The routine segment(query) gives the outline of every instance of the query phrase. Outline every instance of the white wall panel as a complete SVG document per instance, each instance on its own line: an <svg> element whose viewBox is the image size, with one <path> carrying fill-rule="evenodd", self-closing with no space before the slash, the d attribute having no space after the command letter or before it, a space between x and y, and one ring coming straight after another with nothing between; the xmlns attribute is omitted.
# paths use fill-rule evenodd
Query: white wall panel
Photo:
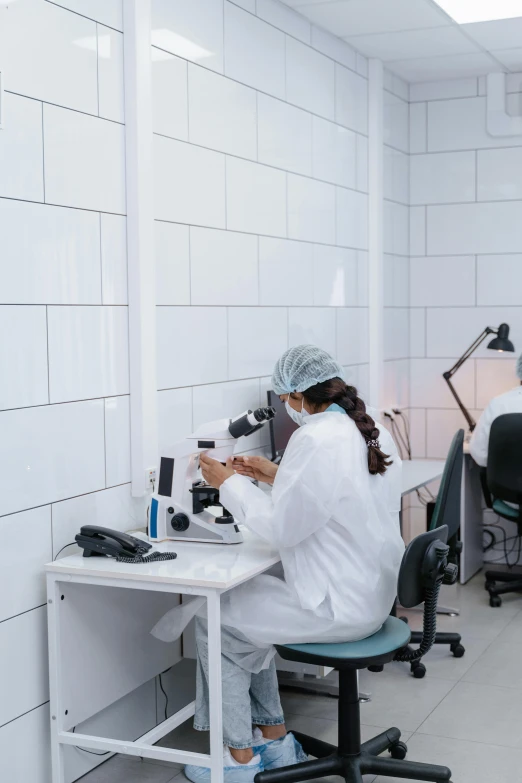
<svg viewBox="0 0 522 783"><path fill-rule="evenodd" d="M119 124L49 105L44 105L44 116L45 200L50 203L122 214L126 213L125 184L125 128Z"/></svg>
<svg viewBox="0 0 522 783"><path fill-rule="evenodd" d="M311 26L309 21L277 0L258 0L257 5L257 15L261 18L288 34L309 44L311 39Z"/></svg>
<svg viewBox="0 0 522 783"><path fill-rule="evenodd" d="M234 158L228 158L226 170L227 229L277 236L286 236L287 227L286 210L286 174L279 170Z"/></svg>
<svg viewBox="0 0 522 783"><path fill-rule="evenodd" d="M336 311L332 308L291 308L288 315L289 331L289 345L310 344L316 345L335 356L337 352L336 335Z"/></svg>
<svg viewBox="0 0 522 783"><path fill-rule="evenodd" d="M410 402L409 392L410 376L410 362L408 359L384 361L383 402L387 409L397 407L403 409L409 408Z"/></svg>
<svg viewBox="0 0 522 783"><path fill-rule="evenodd" d="M190 4L182 0L153 0L151 4L152 10L151 38L152 44L180 57L200 64L215 71L223 72L223 3L212 0L191 0Z"/></svg>
<svg viewBox="0 0 522 783"><path fill-rule="evenodd" d="M130 455L130 396L119 396L105 399L105 436L106 458L106 486L109 487L126 483L130 481L131 468Z"/></svg>
<svg viewBox="0 0 522 783"><path fill-rule="evenodd" d="M159 451L160 455L175 444L193 430L192 415L192 402L193 392L192 388L168 389L158 392L158 417Z"/></svg>
<svg viewBox="0 0 522 783"><path fill-rule="evenodd" d="M522 145L522 137L496 137L488 134L485 121L486 111L486 97L475 97L451 100L431 101L428 105L428 151L432 152L448 150L471 150L495 147L510 147Z"/></svg>
<svg viewBox="0 0 522 783"><path fill-rule="evenodd" d="M154 238L156 273L156 304L161 305L190 305L190 267L189 226L156 221Z"/></svg>
<svg viewBox="0 0 522 783"><path fill-rule="evenodd" d="M50 722L49 705L45 704L31 711L12 722L0 728L0 755L3 773L8 780L17 781L38 781L38 783L51 783L51 769L49 749L50 745ZM27 752L27 744L29 740L31 747L31 753Z"/></svg>
<svg viewBox="0 0 522 783"><path fill-rule="evenodd" d="M442 376L443 372L449 370L454 362L450 359L422 359L412 358L410 362L411 370L411 382L410 405L415 408L440 408L449 409L456 408L457 404ZM466 363L452 379L453 384L467 408L475 407L475 372L474 361Z"/></svg>
<svg viewBox="0 0 522 783"><path fill-rule="evenodd" d="M177 57L155 47L151 48L152 97L153 107L153 129L155 133L186 141L188 140L188 85L187 62L183 59Z"/></svg>
<svg viewBox="0 0 522 783"><path fill-rule="evenodd" d="M475 200L475 154L472 150L468 152L442 153L411 156L410 165L410 179L411 205L444 203L469 202Z"/></svg>
<svg viewBox="0 0 522 783"><path fill-rule="evenodd" d="M475 305L475 279L476 273L474 256L448 256L444 257L412 257L410 269L410 302L413 307L426 306L435 306L446 307L462 305L471 306Z"/></svg>
<svg viewBox="0 0 522 783"><path fill-rule="evenodd" d="M335 97L335 66L332 60L293 38L287 37L286 42L286 100L320 116L333 120L336 112Z"/></svg>
<svg viewBox="0 0 522 783"><path fill-rule="evenodd" d="M118 30L123 30L123 11L122 0L52 0L55 4L65 8Z"/></svg>
<svg viewBox="0 0 522 783"><path fill-rule="evenodd" d="M409 109L410 154L427 152L427 103L411 103ZM411 88L417 85L410 85Z"/></svg>
<svg viewBox="0 0 522 783"><path fill-rule="evenodd" d="M386 90L384 92L384 143L395 148L407 153L409 150L409 107L406 101L391 93Z"/></svg>
<svg viewBox="0 0 522 783"><path fill-rule="evenodd" d="M49 402L47 366L47 345L46 308L42 306L0 306L0 376L2 380L0 387L0 409L17 408L34 405L42 405Z"/></svg>
<svg viewBox="0 0 522 783"><path fill-rule="evenodd" d="M336 240L336 195L335 186L292 174L287 178L288 210L288 236L294 239L304 240L310 242L321 242L327 244L334 244Z"/></svg>
<svg viewBox="0 0 522 783"><path fill-rule="evenodd" d="M522 202L459 204L427 207L427 247L429 255L450 255L476 253L484 254L507 253L514 253L522 251Z"/></svg>
<svg viewBox="0 0 522 783"><path fill-rule="evenodd" d="M522 254L514 254L510 255L486 255L477 257L477 305L509 305L516 306L521 304L522 278Z"/></svg>
<svg viewBox="0 0 522 783"><path fill-rule="evenodd" d="M477 96L477 78L470 78L468 79L451 79L433 82L415 83L410 84L410 101L414 102L421 101L429 101L456 98L474 97Z"/></svg>
<svg viewBox="0 0 522 783"><path fill-rule="evenodd" d="M123 58L123 34L103 26L97 25L98 66L99 116L116 122L125 123Z"/></svg>
<svg viewBox="0 0 522 783"><path fill-rule="evenodd" d="M194 227L190 227L191 305L258 305L258 238L252 235Z"/></svg>
<svg viewBox="0 0 522 783"><path fill-rule="evenodd" d="M384 200L384 235L383 244L385 253L408 256L409 251L409 221L410 209L405 205L390 201Z"/></svg>
<svg viewBox="0 0 522 783"><path fill-rule="evenodd" d="M453 438L458 429L462 429L467 430L467 423L464 417L460 411L436 410L427 410L427 435L426 456L430 459L446 459ZM479 418L476 411L470 410L471 415Z"/></svg>
<svg viewBox="0 0 522 783"><path fill-rule="evenodd" d="M49 384L51 403L125 394L129 393L128 324L127 307L48 307L49 355Z"/></svg>
<svg viewBox="0 0 522 783"><path fill-rule="evenodd" d="M409 175L409 167L410 165L409 156L400 151L385 145L384 148L384 187L383 185L384 198L405 204L409 204L409 192L410 188Z"/></svg>
<svg viewBox="0 0 522 783"><path fill-rule="evenodd" d="M410 304L410 274L409 265L410 261L408 257L402 256L384 255L384 305L390 307L408 307Z"/></svg>
<svg viewBox="0 0 522 783"><path fill-rule="evenodd" d="M437 308L428 310L427 329L427 346L428 356L437 357L444 357L453 356L457 359L464 351L480 334L487 325L496 328L503 322L507 322L511 328L510 338L515 345L522 346L522 307L490 307L456 308ZM507 359L506 355L487 349L488 340L486 340L473 356L477 358L482 357L501 361Z"/></svg>
<svg viewBox="0 0 522 783"><path fill-rule="evenodd" d="M341 308L337 310L337 357L340 363L344 365L361 364L366 362L368 357L368 310L365 308Z"/></svg>
<svg viewBox="0 0 522 783"><path fill-rule="evenodd" d="M308 175L312 175L312 117L309 113L284 102L263 94L259 93L257 97L258 113L258 144L259 162L286 170ZM255 126L254 128L254 150L255 148ZM254 154L246 157L256 157Z"/></svg>
<svg viewBox="0 0 522 783"><path fill-rule="evenodd" d="M336 63L335 70L335 118L336 122L362 134L368 134L368 84L367 80L340 65Z"/></svg>
<svg viewBox="0 0 522 783"><path fill-rule="evenodd" d="M420 256L426 253L426 207L415 206L410 208L409 213L409 239L410 251L412 255Z"/></svg>
<svg viewBox="0 0 522 783"><path fill-rule="evenodd" d="M385 361L409 358L410 343L409 308L402 308L394 307L392 308L385 308L383 321L384 329L384 344L383 353Z"/></svg>
<svg viewBox="0 0 522 783"><path fill-rule="evenodd" d="M516 359L512 358L499 362L493 359L478 359L476 362L476 382L477 392L476 407L483 410L493 398L519 386L520 381L517 377L516 370Z"/></svg>
<svg viewBox="0 0 522 783"><path fill-rule="evenodd" d="M0 197L38 201L44 201L43 169L42 114L42 103L5 92L3 96L5 117L9 119L5 122L0 141L0 170L2 174L0 181Z"/></svg>
<svg viewBox="0 0 522 783"><path fill-rule="evenodd" d="M184 223L190 223L225 228L225 157L219 153L159 136L154 137L154 171L155 215L156 219Z"/></svg>
<svg viewBox="0 0 522 783"><path fill-rule="evenodd" d="M3 541L2 556L2 569L0 575L1 588L0 592L0 623L9 618L30 610L46 603L44 565L52 560L52 543L51 510L50 505L17 514L0 517L0 532ZM21 537L31 545L20 546Z"/></svg>
<svg viewBox="0 0 522 783"><path fill-rule="evenodd" d="M341 64L354 71L357 71L357 53L346 43L339 38L324 30L319 27L312 26L311 33L311 43L314 48Z"/></svg>
<svg viewBox="0 0 522 783"><path fill-rule="evenodd" d="M193 424L194 430L209 421L213 421L223 418L229 418L239 415L246 410L254 410L262 404L260 397L260 382L258 377L244 380L195 387L193 399ZM268 442L269 434L269 428L265 427L253 435L239 439L235 447L236 453L257 448Z"/></svg>
<svg viewBox="0 0 522 783"><path fill-rule="evenodd" d="M336 244L357 249L366 249L368 245L368 196L355 191L342 188L336 188Z"/></svg>
<svg viewBox="0 0 522 783"><path fill-rule="evenodd" d="M477 197L479 201L488 201L522 199L522 148L513 148L508 149L479 150L477 157Z"/></svg>
<svg viewBox="0 0 522 783"><path fill-rule="evenodd" d="M287 313L285 309L272 307L256 308L235 307L228 311L229 378L248 378L271 374L276 361L288 346Z"/></svg>
<svg viewBox="0 0 522 783"><path fill-rule="evenodd" d="M410 357L417 358L426 356L426 310L423 308L417 308L411 307L410 312Z"/></svg>
<svg viewBox="0 0 522 783"><path fill-rule="evenodd" d="M355 306L360 303L358 299L358 264L357 251L324 245L314 245L313 250L313 305L336 307L344 307Z"/></svg>
<svg viewBox="0 0 522 783"><path fill-rule="evenodd" d="M406 414L410 423L412 458L426 458L426 411L421 409L410 409Z"/></svg>
<svg viewBox="0 0 522 783"><path fill-rule="evenodd" d="M100 243L102 270L102 304L107 305L123 305L128 303L127 284L127 227L126 218L122 216L109 214L100 214L101 245Z"/></svg>
<svg viewBox="0 0 522 783"><path fill-rule="evenodd" d="M264 305L313 305L314 291L313 262L314 246L308 243L265 237L259 237L259 304Z"/></svg>

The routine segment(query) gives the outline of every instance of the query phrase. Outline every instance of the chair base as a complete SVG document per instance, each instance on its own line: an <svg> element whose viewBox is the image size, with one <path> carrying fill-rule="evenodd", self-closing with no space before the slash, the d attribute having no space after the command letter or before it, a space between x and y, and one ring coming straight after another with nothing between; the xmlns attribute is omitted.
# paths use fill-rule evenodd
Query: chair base
<svg viewBox="0 0 522 783"><path fill-rule="evenodd" d="M461 642L461 635L457 633L443 632L437 632L435 637L434 644L442 645L446 644L449 645L451 653L457 658L463 657L465 653L465 649ZM417 659L410 664L410 668L412 675L416 678L423 678L426 673L426 667L422 661L424 659ZM422 632L412 632L411 637L411 644L420 644L422 640Z"/></svg>
<svg viewBox="0 0 522 783"><path fill-rule="evenodd" d="M256 774L255 783L296 783L336 775L343 777L346 783L362 783L364 774L371 774L420 781L432 781L432 783L445 783L451 780L451 771L446 767L403 760L402 756L406 754L406 746L400 742L400 731L396 728L391 728L361 745L360 752L354 755L341 755L336 747L317 739L295 732L295 736L308 754L316 756L315 760ZM383 758L378 755L387 750L398 758Z"/></svg>
<svg viewBox="0 0 522 783"><path fill-rule="evenodd" d="M490 596L490 605L493 607L499 607L502 603L501 595L514 592L522 592L522 576L518 573L514 573L498 571L487 571L485 575L486 579L485 588L488 592ZM503 583L499 587L496 582Z"/></svg>

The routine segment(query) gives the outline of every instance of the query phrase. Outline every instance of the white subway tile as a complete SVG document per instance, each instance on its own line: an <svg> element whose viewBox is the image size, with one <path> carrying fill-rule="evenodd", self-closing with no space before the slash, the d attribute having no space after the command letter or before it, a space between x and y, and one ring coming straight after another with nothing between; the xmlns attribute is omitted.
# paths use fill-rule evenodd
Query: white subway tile
<svg viewBox="0 0 522 783"><path fill-rule="evenodd" d="M428 309L427 331L428 337L427 344L428 356L439 357L459 357L465 350L479 336L486 326L497 328L502 322L507 322L511 328L510 338L516 347L522 345L522 306L509 308L503 307L447 308ZM474 354L474 358L486 358L501 361L506 360L506 355L486 348L490 340L486 340Z"/></svg>
<svg viewBox="0 0 522 783"><path fill-rule="evenodd" d="M234 4L254 14L256 13L256 0L229 0Z"/></svg>
<svg viewBox="0 0 522 783"><path fill-rule="evenodd" d="M450 369L453 363L452 359L412 358L410 362L411 380L410 403L413 408L441 408L448 409L457 408L457 404L442 376L444 372ZM457 392L461 398L465 406L470 408L474 406L475 388L475 370L473 361L469 361L461 367L458 373L453 377L452 382Z"/></svg>
<svg viewBox="0 0 522 783"><path fill-rule="evenodd" d="M448 79L434 82L414 83L410 85L410 102L423 101L431 101L445 99L473 97L477 95L477 78L467 78L465 79Z"/></svg>
<svg viewBox="0 0 522 783"><path fill-rule="evenodd" d="M357 302L358 306L368 307L369 302L369 280L368 257L368 252L359 250L357 252Z"/></svg>
<svg viewBox="0 0 522 783"><path fill-rule="evenodd" d="M228 157L226 167L227 189L227 229L278 236L286 236L286 173L262 165Z"/></svg>
<svg viewBox="0 0 522 783"><path fill-rule="evenodd" d="M358 52L357 51L356 64L356 69L358 74L368 79L368 58Z"/></svg>
<svg viewBox="0 0 522 783"><path fill-rule="evenodd" d="M27 781L40 779L46 783L51 780L51 765L49 749L50 745L50 712L48 704L44 704L0 728L0 752L5 775L12 781ZM27 753L27 745L29 741L31 748L31 752Z"/></svg>
<svg viewBox="0 0 522 783"><path fill-rule="evenodd" d="M422 306L470 306L475 304L475 256L448 256L446 257L412 257L410 271L410 289L411 305L415 307Z"/></svg>
<svg viewBox="0 0 522 783"><path fill-rule="evenodd" d="M402 204L385 200L384 205L384 252L398 255L409 255L409 208Z"/></svg>
<svg viewBox="0 0 522 783"><path fill-rule="evenodd" d="M197 66L189 65L189 138L192 143L255 160L257 155L256 150L256 93L251 88Z"/></svg>
<svg viewBox="0 0 522 783"><path fill-rule="evenodd" d="M109 28L97 25L99 104L99 116L121 123L125 123L124 86L123 59L123 35Z"/></svg>
<svg viewBox="0 0 522 783"><path fill-rule="evenodd" d="M299 242L288 240L259 237L259 304L264 305L313 305L314 290L313 273L313 245L303 242Z"/></svg>
<svg viewBox="0 0 522 783"><path fill-rule="evenodd" d="M347 307L361 304L358 300L358 264L357 251L348 249L324 245L314 245L313 250L313 305L336 307Z"/></svg>
<svg viewBox="0 0 522 783"><path fill-rule="evenodd" d="M127 282L127 232L126 218L122 216L101 213L100 218L101 240L102 282L102 301L104 305L124 305L128 303Z"/></svg>
<svg viewBox="0 0 522 783"><path fill-rule="evenodd" d="M427 103L422 103L412 103L409 107L409 125L410 147L410 153L427 153Z"/></svg>
<svg viewBox="0 0 522 783"><path fill-rule="evenodd" d="M226 53L225 74L234 79L277 97L285 98L285 35L279 30L228 2L225 5L225 49Z"/></svg>
<svg viewBox="0 0 522 783"><path fill-rule="evenodd" d="M461 204L446 206L429 206L427 210L427 250L430 255L515 253L522 251L522 202Z"/></svg>
<svg viewBox="0 0 522 783"><path fill-rule="evenodd" d="M311 46L341 64L354 71L357 71L357 53L345 42L323 29L312 25L311 32Z"/></svg>
<svg viewBox="0 0 522 783"><path fill-rule="evenodd" d="M333 185L294 175L289 174L287 187L288 195L288 234L291 238L314 242L319 242L335 244L336 238L336 193Z"/></svg>
<svg viewBox="0 0 522 783"><path fill-rule="evenodd" d="M475 201L475 152L462 152L413 155L410 162L410 182L411 204L428 204L466 202Z"/></svg>
<svg viewBox="0 0 522 783"><path fill-rule="evenodd" d="M56 5L38 0L25 0L20 3L9 3L9 8L2 8L0 26L0 50L2 54L2 68L8 81L8 90L18 94L93 114L98 114L97 59L96 23L66 11Z"/></svg>
<svg viewBox="0 0 522 783"><path fill-rule="evenodd" d="M158 402L158 419L159 451L160 455L165 453L179 441L186 437L193 429L192 400L193 392L192 388L168 389L158 392L157 398Z"/></svg>
<svg viewBox="0 0 522 783"><path fill-rule="evenodd" d="M122 0L52 0L54 4L63 7L108 26L118 30L123 31L123 11Z"/></svg>
<svg viewBox="0 0 522 783"><path fill-rule="evenodd" d="M195 387L193 403L194 408L193 419L194 430L209 421L237 416L246 410L254 410L264 403L260 400L260 383L258 377L245 380ZM257 432L247 437L240 438L235 446L235 452L239 453L256 448L268 443L269 437L269 427L266 426Z"/></svg>
<svg viewBox="0 0 522 783"><path fill-rule="evenodd" d="M439 410L427 410L427 438L426 455L428 459L446 459L453 438L456 432L460 429L467 430L467 423L463 415L460 411ZM475 411L470 410L471 414L476 416Z"/></svg>
<svg viewBox="0 0 522 783"><path fill-rule="evenodd" d="M392 307L407 307L410 305L409 296L409 258L401 256L385 255L384 260L384 305Z"/></svg>
<svg viewBox="0 0 522 783"><path fill-rule="evenodd" d="M239 307L228 310L229 379L249 378L270 374L277 360L287 348L288 344L287 327L287 312L285 308L248 308Z"/></svg>
<svg viewBox="0 0 522 783"><path fill-rule="evenodd" d="M42 123L42 103L5 92L3 98L4 103L3 110L6 118L0 141L0 170L2 174L0 180L0 197L38 201L44 201Z"/></svg>
<svg viewBox="0 0 522 783"><path fill-rule="evenodd" d="M126 307L109 306L99 307L48 307L49 381L51 403L127 394L129 390L128 330L128 315Z"/></svg>
<svg viewBox="0 0 522 783"><path fill-rule="evenodd" d="M99 216L94 213L0 198L0 235L2 239L2 251L0 255L0 275L2 282L0 293L0 304L32 304L41 303L64 304L101 304Z"/></svg>
<svg viewBox="0 0 522 783"><path fill-rule="evenodd" d="M515 254L511 255L486 255L477 257L477 304L481 305L518 306L521 301L520 292L522 288L522 254Z"/></svg>
<svg viewBox="0 0 522 783"><path fill-rule="evenodd" d="M158 307L157 312L157 335L158 389L166 389L227 380L227 308L211 307Z"/></svg>
<svg viewBox="0 0 522 783"><path fill-rule="evenodd" d="M409 152L409 104L397 96L385 90L384 95L383 121L384 123L384 143L395 148L407 153Z"/></svg>
<svg viewBox="0 0 522 783"><path fill-rule="evenodd" d="M190 231L191 305L258 305L258 239L254 235L192 227Z"/></svg>
<svg viewBox="0 0 522 783"><path fill-rule="evenodd" d="M155 221L155 234L156 290L156 304L161 305L190 305L190 266L189 243L189 226Z"/></svg>
<svg viewBox="0 0 522 783"><path fill-rule="evenodd" d="M426 208L422 206L410 207L409 214L409 250L412 255L424 255L426 252Z"/></svg>
<svg viewBox="0 0 522 783"><path fill-rule="evenodd" d="M336 63L335 68L335 121L362 134L368 134L368 82L363 77Z"/></svg>
<svg viewBox="0 0 522 783"><path fill-rule="evenodd" d="M402 152L391 147L384 145L384 198L405 204L409 204L409 171L410 161L409 156Z"/></svg>
<svg viewBox="0 0 522 783"><path fill-rule="evenodd" d="M49 105L44 105L44 120L45 200L50 203L122 214L126 213L125 178L125 128L119 124Z"/></svg>
<svg viewBox="0 0 522 783"><path fill-rule="evenodd" d="M286 40L286 100L309 111L332 120L335 116L335 74L333 61L316 51L289 36Z"/></svg>
<svg viewBox="0 0 522 783"><path fill-rule="evenodd" d="M356 185L356 189L364 192L368 192L368 168L369 164L368 139L364 136L357 134L357 164Z"/></svg>
<svg viewBox="0 0 522 783"><path fill-rule="evenodd" d="M304 344L313 344L325 350L333 356L337 356L336 325L336 310L332 308L289 308L288 314L289 336L289 347Z"/></svg>
<svg viewBox="0 0 522 783"><path fill-rule="evenodd" d="M364 249L368 248L368 197L358 192L341 188L336 188L336 232L337 244L346 247Z"/></svg>
<svg viewBox="0 0 522 783"><path fill-rule="evenodd" d="M276 0L257 0L257 16L288 34L309 44L311 39L311 26L309 21L299 14Z"/></svg>
<svg viewBox="0 0 522 783"><path fill-rule="evenodd" d="M410 357L420 358L426 356L426 312L424 308L419 308L411 307L410 312Z"/></svg>
<svg viewBox="0 0 522 783"><path fill-rule="evenodd" d="M0 514L6 514L46 504L61 499L100 489L105 483L104 466L103 400L91 400L85 402L63 405L51 405L4 412L0 414L0 424L2 435L0 442L1 461L4 467L0 479Z"/></svg>
<svg viewBox="0 0 522 783"><path fill-rule="evenodd" d="M357 143L359 139L365 138L344 127L315 116L312 116L312 171L314 177L323 180L349 188L366 189L357 183L357 175L360 174L361 180L361 185L364 185L364 172L359 170L359 165L363 166L363 148L359 159Z"/></svg>
<svg viewBox="0 0 522 783"><path fill-rule="evenodd" d="M0 530L3 540L2 570L0 580L3 588L0 592L0 622L46 603L46 595L44 565L52 560L51 507L47 506L0 518ZM18 535L13 535L14 531L23 531L23 535L31 546L20 547Z"/></svg>
<svg viewBox="0 0 522 783"><path fill-rule="evenodd" d="M337 358L340 363L348 365L368 362L369 356L368 329L368 310L365 308L341 308L337 310Z"/></svg>
<svg viewBox="0 0 522 783"><path fill-rule="evenodd" d="M219 228L225 228L225 159L223 154L159 136L155 136L154 141L155 199L155 219L175 222L196 224Z"/></svg>
<svg viewBox="0 0 522 783"><path fill-rule="evenodd" d="M479 409L484 409L493 398L506 392L514 388L519 385L520 381L517 377L516 370L516 358L499 361L494 359L478 359L476 362L476 395L477 393L476 406Z"/></svg>
<svg viewBox="0 0 522 783"><path fill-rule="evenodd" d="M260 93L257 98L258 104L258 146L259 162L294 172L311 175L312 171L312 116L306 112L282 101Z"/></svg>
<svg viewBox="0 0 522 783"><path fill-rule="evenodd" d="M151 53L152 104L153 114L153 129L155 133L185 141L188 141L188 86L187 61L156 48L152 46Z"/></svg>
<svg viewBox="0 0 522 783"><path fill-rule="evenodd" d="M49 402L48 390L46 307L40 306L8 306L0 306L0 376L2 380L0 387L0 409L18 408L45 404Z"/></svg>
<svg viewBox="0 0 522 783"><path fill-rule="evenodd" d="M522 199L522 148L512 148L510 149L479 150L477 158L477 195L479 201L494 201L499 200Z"/></svg>
<svg viewBox="0 0 522 783"><path fill-rule="evenodd" d="M47 612L45 606L20 615L0 624L0 648L2 652L2 664L0 676L0 685L2 692L2 699L0 703L0 725L7 723L47 701L49 696L46 627Z"/></svg>
<svg viewBox="0 0 522 783"><path fill-rule="evenodd" d="M513 147L522 145L522 137L499 137L488 135L485 119L486 113L486 97L476 97L441 101L433 101L428 103L428 151L458 150L471 150L483 148Z"/></svg>
<svg viewBox="0 0 522 783"><path fill-rule="evenodd" d="M412 454L413 459L426 458L426 411L422 409L411 409L406 414L410 423L410 427Z"/></svg>
<svg viewBox="0 0 522 783"><path fill-rule="evenodd" d="M190 4L182 0L155 0L152 4L151 41L153 45L185 59L219 72L223 72L223 3L215 0L191 0Z"/></svg>
<svg viewBox="0 0 522 783"><path fill-rule="evenodd" d="M105 431L106 453L106 487L123 484L130 481L131 477L130 442L130 396L119 396L105 399Z"/></svg>
<svg viewBox="0 0 522 783"><path fill-rule="evenodd" d="M53 553L55 558L62 547L74 540L75 535L83 525L93 524L110 527L123 532L146 526L148 497L132 498L130 484L126 484L99 491L93 492L52 504L53 534ZM71 547L64 552L62 556L69 555L80 551Z"/></svg>
<svg viewBox="0 0 522 783"><path fill-rule="evenodd" d="M410 369L410 364L409 359L384 361L384 404L386 408L399 408L404 409L409 407L409 391Z"/></svg>
<svg viewBox="0 0 522 783"><path fill-rule="evenodd" d="M384 333L384 340L383 355L385 361L409 358L410 338L409 308L388 307L384 309L383 319Z"/></svg>

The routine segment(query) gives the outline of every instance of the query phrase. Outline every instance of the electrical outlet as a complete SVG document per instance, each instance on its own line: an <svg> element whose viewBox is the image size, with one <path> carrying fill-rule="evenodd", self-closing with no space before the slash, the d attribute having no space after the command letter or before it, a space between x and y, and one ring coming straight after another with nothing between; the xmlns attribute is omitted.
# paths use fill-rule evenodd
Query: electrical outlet
<svg viewBox="0 0 522 783"><path fill-rule="evenodd" d="M151 468L146 471L146 488L154 489L156 481L157 475L156 468Z"/></svg>

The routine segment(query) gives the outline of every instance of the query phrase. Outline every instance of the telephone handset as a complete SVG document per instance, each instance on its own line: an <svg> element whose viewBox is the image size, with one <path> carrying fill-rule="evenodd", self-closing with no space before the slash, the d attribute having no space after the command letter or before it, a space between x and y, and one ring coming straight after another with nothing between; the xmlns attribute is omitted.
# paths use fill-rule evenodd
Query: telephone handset
<svg viewBox="0 0 522 783"><path fill-rule="evenodd" d="M83 557L97 556L128 557L132 558L137 555L141 555L152 548L152 544L122 532L94 525L88 525L82 527L79 534L75 537L76 543L84 550Z"/></svg>

